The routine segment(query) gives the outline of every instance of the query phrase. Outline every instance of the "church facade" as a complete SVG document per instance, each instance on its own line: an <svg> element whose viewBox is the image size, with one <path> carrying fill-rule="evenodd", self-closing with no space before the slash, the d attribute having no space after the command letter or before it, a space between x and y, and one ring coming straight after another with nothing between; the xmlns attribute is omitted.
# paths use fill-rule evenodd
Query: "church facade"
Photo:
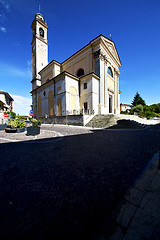
<svg viewBox="0 0 160 240"><path fill-rule="evenodd" d="M117 51L114 42L102 35L97 36L95 39L91 40L88 44L61 63L54 60L48 63L48 48L47 35L48 27L46 22L41 14L37 13L31 25L33 37L32 38L32 86L32 92L31 90L32 97L33 113L34 117L41 117L48 116L46 117L62 116L84 114L118 114L120 113L119 69L121 65L121 62Z"/></svg>

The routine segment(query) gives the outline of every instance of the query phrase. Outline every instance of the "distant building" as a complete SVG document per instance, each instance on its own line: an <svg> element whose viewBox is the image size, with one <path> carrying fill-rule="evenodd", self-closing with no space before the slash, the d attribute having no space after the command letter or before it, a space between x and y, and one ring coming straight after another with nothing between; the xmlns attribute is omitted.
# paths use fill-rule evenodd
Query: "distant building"
<svg viewBox="0 0 160 240"><path fill-rule="evenodd" d="M32 100L34 117L38 117L51 116L49 117L72 115L83 113L96 114L120 113L119 73L119 69L121 66L121 62L114 42L103 35L98 36L77 52L61 63L54 60L48 63L48 47L47 34L48 26L41 13L37 13L31 25L33 35L32 42Z"/></svg>
<svg viewBox="0 0 160 240"><path fill-rule="evenodd" d="M122 111L126 111L128 108L128 110L132 108L132 105L131 104L127 104L121 103L120 106L120 113Z"/></svg>
<svg viewBox="0 0 160 240"><path fill-rule="evenodd" d="M6 92L2 91L0 91L0 123L3 123L5 119L4 117L4 113L9 111L13 111L13 103L14 99Z"/></svg>

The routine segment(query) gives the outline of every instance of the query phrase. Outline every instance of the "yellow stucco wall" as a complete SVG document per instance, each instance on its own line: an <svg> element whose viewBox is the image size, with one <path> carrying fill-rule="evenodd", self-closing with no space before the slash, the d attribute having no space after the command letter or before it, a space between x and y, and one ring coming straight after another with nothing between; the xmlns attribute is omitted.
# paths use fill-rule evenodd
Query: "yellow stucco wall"
<svg viewBox="0 0 160 240"><path fill-rule="evenodd" d="M113 90L114 92L114 86L115 82L113 78L109 76L111 75L107 74L107 87Z"/></svg>
<svg viewBox="0 0 160 240"><path fill-rule="evenodd" d="M48 95L48 111L50 116L53 116L54 114L54 100L53 91L50 91Z"/></svg>
<svg viewBox="0 0 160 240"><path fill-rule="evenodd" d="M72 74L76 75L78 70L81 68L84 70L84 74L90 74L88 73L92 72L92 50L90 46L84 51L83 51L72 58L72 57L63 63L62 62L62 67L63 71L66 71Z"/></svg>
<svg viewBox="0 0 160 240"><path fill-rule="evenodd" d="M58 115L62 115L62 98L58 98Z"/></svg>
<svg viewBox="0 0 160 240"><path fill-rule="evenodd" d="M48 74L43 76L42 79L42 84L43 84L48 80L52 79L53 77L53 71L52 69L49 73L48 71Z"/></svg>
<svg viewBox="0 0 160 240"><path fill-rule="evenodd" d="M69 90L70 94L70 109L71 111L76 110L76 102L77 92L76 88L72 86L72 88L71 86Z"/></svg>

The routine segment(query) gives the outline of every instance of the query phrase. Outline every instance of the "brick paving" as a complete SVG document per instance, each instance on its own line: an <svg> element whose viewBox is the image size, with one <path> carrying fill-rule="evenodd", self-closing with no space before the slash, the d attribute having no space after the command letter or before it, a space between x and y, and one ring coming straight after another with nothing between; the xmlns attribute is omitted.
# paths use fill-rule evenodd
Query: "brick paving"
<svg viewBox="0 0 160 240"><path fill-rule="evenodd" d="M104 220L109 216L128 188L141 172L153 155L158 149L160 139L159 135L160 129L158 125L145 130L125 131L111 131L93 130L82 128L75 128L64 126L42 126L42 130L49 131L58 132L65 136L63 138L52 136L45 138L32 141L16 142L8 142L0 144L0 215L0 239L32 239L36 240L45 239L97 239L102 231L106 239L114 229L110 228L103 229ZM57 139L62 139L59 141L54 141Z"/></svg>

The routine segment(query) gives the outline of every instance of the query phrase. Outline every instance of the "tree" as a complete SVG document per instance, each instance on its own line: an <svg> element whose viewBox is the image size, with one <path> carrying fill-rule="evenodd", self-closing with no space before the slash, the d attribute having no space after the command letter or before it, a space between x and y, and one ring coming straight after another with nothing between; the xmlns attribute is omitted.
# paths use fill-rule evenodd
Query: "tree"
<svg viewBox="0 0 160 240"><path fill-rule="evenodd" d="M140 105L144 105L142 106L146 105L145 101L144 101L138 92L137 92L132 102L132 105L135 106Z"/></svg>
<svg viewBox="0 0 160 240"><path fill-rule="evenodd" d="M15 119L16 117L16 113L14 112L7 112L7 114L10 114L11 118L11 119Z"/></svg>

